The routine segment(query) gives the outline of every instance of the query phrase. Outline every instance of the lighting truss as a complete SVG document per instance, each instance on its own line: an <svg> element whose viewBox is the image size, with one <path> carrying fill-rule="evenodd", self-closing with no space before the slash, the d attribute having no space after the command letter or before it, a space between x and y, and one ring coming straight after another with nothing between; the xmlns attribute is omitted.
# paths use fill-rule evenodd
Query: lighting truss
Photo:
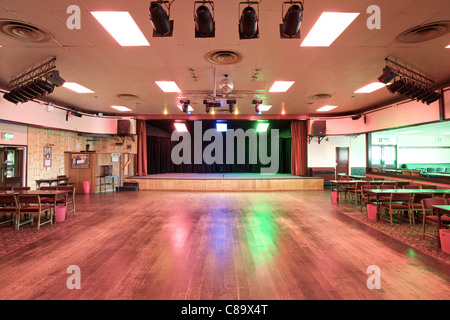
<svg viewBox="0 0 450 320"><path fill-rule="evenodd" d="M430 104L441 98L441 93L435 91L434 87L435 85L435 81L425 74L410 66L405 65L398 62L397 59L393 60L388 57L385 58L386 66L383 70L383 74L379 79L379 81L383 82L382 80L387 77L386 69L391 73L389 76L394 82L387 86L388 91L393 94L396 93L410 99L420 101L429 105Z"/></svg>
<svg viewBox="0 0 450 320"><path fill-rule="evenodd" d="M54 57L49 60L37 66L32 68L31 70L27 71L9 82L9 88L13 89L20 86L39 78L41 78L50 73L56 68L55 64L56 60L56 57Z"/></svg>

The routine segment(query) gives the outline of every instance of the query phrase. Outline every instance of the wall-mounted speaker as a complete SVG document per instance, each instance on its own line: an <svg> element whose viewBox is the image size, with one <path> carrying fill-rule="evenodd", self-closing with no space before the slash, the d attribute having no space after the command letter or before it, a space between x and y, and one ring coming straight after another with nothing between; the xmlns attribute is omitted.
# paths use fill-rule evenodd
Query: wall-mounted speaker
<svg viewBox="0 0 450 320"><path fill-rule="evenodd" d="M318 120L313 122L312 134L315 136L325 136L326 134L326 121L324 120Z"/></svg>
<svg viewBox="0 0 450 320"><path fill-rule="evenodd" d="M118 120L117 125L117 135L124 136L129 135L131 134L130 129L130 121L128 120Z"/></svg>

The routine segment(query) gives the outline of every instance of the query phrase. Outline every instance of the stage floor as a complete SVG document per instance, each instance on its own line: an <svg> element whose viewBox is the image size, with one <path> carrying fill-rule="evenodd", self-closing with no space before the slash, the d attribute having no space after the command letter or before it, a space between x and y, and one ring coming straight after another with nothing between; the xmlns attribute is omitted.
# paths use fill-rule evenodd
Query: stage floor
<svg viewBox="0 0 450 320"><path fill-rule="evenodd" d="M139 190L167 190L190 191L267 191L312 190L316 190L323 189L324 184L322 178L312 177L304 177L287 174L269 174L247 173L206 173L202 174L198 173L169 173L165 174L156 174L144 176L129 177L125 179L125 182L139 182Z"/></svg>
<svg viewBox="0 0 450 320"><path fill-rule="evenodd" d="M313 177L302 177L289 174L271 174L249 173L184 173L167 173L165 174L153 174L145 176L137 176L129 177L129 179L177 179L200 180L209 180L232 179L232 180L239 179L249 180L268 179L310 179Z"/></svg>

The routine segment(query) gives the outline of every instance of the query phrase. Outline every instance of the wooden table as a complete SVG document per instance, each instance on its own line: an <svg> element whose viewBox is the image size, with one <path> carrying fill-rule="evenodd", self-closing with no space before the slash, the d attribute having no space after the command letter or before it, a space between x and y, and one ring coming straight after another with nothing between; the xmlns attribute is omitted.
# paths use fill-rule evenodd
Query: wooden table
<svg viewBox="0 0 450 320"><path fill-rule="evenodd" d="M377 185L388 182L389 183L397 182L398 181L388 180L374 180L370 181L356 180L330 180L331 187L331 191L341 192L341 187L346 186L353 186L357 184L358 183L365 183L370 184ZM335 186L335 189L333 189L333 186Z"/></svg>
<svg viewBox="0 0 450 320"><path fill-rule="evenodd" d="M112 186L113 192L115 191L115 187L117 186L118 188L119 184L119 176L101 176L100 179L100 191L101 193L104 186L104 188L105 193L107 190L107 186ZM117 182L116 180L117 178ZM109 179L111 180L108 180Z"/></svg>
<svg viewBox="0 0 450 320"><path fill-rule="evenodd" d="M64 180L67 184L69 180L69 177L66 177L62 178L46 179L42 179L36 180L36 185L37 189L40 189L41 184L47 183L50 187L53 183L56 183L58 185L62 182L64 182Z"/></svg>
<svg viewBox="0 0 450 320"><path fill-rule="evenodd" d="M450 205L432 205L433 211L436 215L438 217L437 232L437 242L439 247L441 247L440 237L440 233L439 231L442 227L441 216L444 215L450 215Z"/></svg>
<svg viewBox="0 0 450 320"><path fill-rule="evenodd" d="M4 191L0 192L1 195L1 193L5 194L26 195L38 195L42 197L51 198L53 199L53 204L56 211L57 201L57 200L63 197L66 199L66 205L67 203L67 199L69 192L69 190L7 190L9 191Z"/></svg>

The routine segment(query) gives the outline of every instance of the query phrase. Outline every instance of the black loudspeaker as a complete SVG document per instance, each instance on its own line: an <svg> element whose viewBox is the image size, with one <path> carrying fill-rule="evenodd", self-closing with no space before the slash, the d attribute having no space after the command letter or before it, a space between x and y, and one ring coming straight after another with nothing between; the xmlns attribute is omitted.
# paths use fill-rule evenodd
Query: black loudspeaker
<svg viewBox="0 0 450 320"><path fill-rule="evenodd" d="M117 125L117 134L121 136L131 135L130 134L130 121L128 120L118 120Z"/></svg>
<svg viewBox="0 0 450 320"><path fill-rule="evenodd" d="M326 122L325 120L321 120L319 121L314 121L313 124L313 135L316 136L325 136L326 134Z"/></svg>

